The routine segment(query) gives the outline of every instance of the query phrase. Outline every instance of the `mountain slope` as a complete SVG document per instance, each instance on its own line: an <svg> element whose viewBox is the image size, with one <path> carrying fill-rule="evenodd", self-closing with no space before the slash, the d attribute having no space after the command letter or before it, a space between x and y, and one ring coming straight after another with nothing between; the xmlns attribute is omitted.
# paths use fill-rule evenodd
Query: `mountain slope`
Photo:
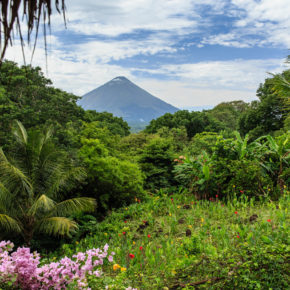
<svg viewBox="0 0 290 290"><path fill-rule="evenodd" d="M99 112L107 111L119 117L123 117L128 123L148 123L152 120L166 113L173 113L179 110L175 107L159 99L133 83L125 77L119 76L103 85L84 95L77 103L86 110L95 110Z"/></svg>

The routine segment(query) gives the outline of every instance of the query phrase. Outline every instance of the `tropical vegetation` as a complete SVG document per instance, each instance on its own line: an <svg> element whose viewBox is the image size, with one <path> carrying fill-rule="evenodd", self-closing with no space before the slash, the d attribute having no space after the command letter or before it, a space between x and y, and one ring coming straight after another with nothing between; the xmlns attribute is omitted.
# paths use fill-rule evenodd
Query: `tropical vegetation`
<svg viewBox="0 0 290 290"><path fill-rule="evenodd" d="M106 112L85 111L77 105L78 97L53 87L52 82L43 75L40 68L19 65L10 61L3 61L0 69L0 289L134 289L286 289L289 284L289 211L290 156L289 111L290 79L289 70L270 76L257 90L258 100L251 103L236 101L220 104L212 109L199 112L179 111L173 114L166 114L150 122L144 131L132 133L123 119Z"/></svg>

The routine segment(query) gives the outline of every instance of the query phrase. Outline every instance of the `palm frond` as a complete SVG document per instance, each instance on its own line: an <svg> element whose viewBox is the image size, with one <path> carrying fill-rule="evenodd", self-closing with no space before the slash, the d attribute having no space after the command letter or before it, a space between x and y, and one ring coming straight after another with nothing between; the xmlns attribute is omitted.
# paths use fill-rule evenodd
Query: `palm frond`
<svg viewBox="0 0 290 290"><path fill-rule="evenodd" d="M38 213L46 213L54 208L56 203L51 199L45 195L43 194L34 202L28 212L29 215L35 215Z"/></svg>
<svg viewBox="0 0 290 290"><path fill-rule="evenodd" d="M1 228L7 231L12 232L21 232L21 228L16 220L11 217L8 215L4 214L0 214L0 228Z"/></svg>
<svg viewBox="0 0 290 290"><path fill-rule="evenodd" d="M27 132L23 125L20 121L16 120L12 130L12 132L16 140L21 146L25 147L27 145L27 141L28 135L27 137Z"/></svg>
<svg viewBox="0 0 290 290"><path fill-rule="evenodd" d="M29 195L29 196L33 193L33 189L31 184L27 176L17 167L12 164L6 157L1 147L0 150L0 180L2 184L6 187L8 191L13 192L14 196L21 192Z"/></svg>
<svg viewBox="0 0 290 290"><path fill-rule="evenodd" d="M50 212L49 215L62 216L66 216L86 211L87 212L93 211L96 207L96 200L92 198L82 197L78 198L74 198L66 200L55 205Z"/></svg>
<svg viewBox="0 0 290 290"><path fill-rule="evenodd" d="M0 182L0 212L5 213L11 212L9 210L9 209L13 209L15 208L15 204L13 196L11 194L3 184L3 183Z"/></svg>
<svg viewBox="0 0 290 290"><path fill-rule="evenodd" d="M54 167L54 169L51 175L47 180L47 189L46 194L53 197L61 190L65 189L69 189L72 185L83 180L85 178L86 174L85 170L83 168L79 167L73 167L70 165L59 164L59 166Z"/></svg>
<svg viewBox="0 0 290 290"><path fill-rule="evenodd" d="M46 29L47 25L50 26L50 17L52 13L52 0L4 0L0 2L0 8L1 12L0 17L0 47L1 51L0 62L3 60L8 44L12 42L13 37L15 29L19 33L21 40L22 46L24 45L21 31L21 27L20 20L25 17L27 21L27 40L30 44L31 34L35 28L36 34L34 44L34 50L36 43L40 22L42 19L44 30L44 40L46 46ZM58 12L63 14L65 23L65 0L55 0L55 7ZM22 17L20 11L20 10L23 7Z"/></svg>
<svg viewBox="0 0 290 290"><path fill-rule="evenodd" d="M39 232L50 235L59 236L57 235L64 236L69 236L71 232L75 231L78 228L77 223L67 218L63 217L48 217L50 218L45 218L39 221L36 226L36 230Z"/></svg>

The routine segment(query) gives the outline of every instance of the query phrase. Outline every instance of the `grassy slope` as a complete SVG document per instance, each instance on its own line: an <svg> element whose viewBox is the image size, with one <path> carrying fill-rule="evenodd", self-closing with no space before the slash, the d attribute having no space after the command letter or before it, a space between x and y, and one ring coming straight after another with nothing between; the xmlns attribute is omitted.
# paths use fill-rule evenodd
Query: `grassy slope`
<svg viewBox="0 0 290 290"><path fill-rule="evenodd" d="M207 201L197 201L191 196L183 194L175 194L171 196L155 196L145 202L137 203L113 213L103 222L94 226L91 234L84 239L72 245L65 246L62 254L68 255L94 247L101 247L106 243L110 244L110 249L116 252L114 262L127 270L113 270L112 264L103 266L103 278L91 278L91 289L104 289L107 284L110 289L123 289L128 285L141 289L270 289L286 289L289 276L289 226L289 217L287 209L289 205L289 196L281 199L278 203L268 202L255 204L244 196L242 201L234 200L226 204L217 199L211 202ZM129 254L133 254L134 258L130 259Z"/></svg>

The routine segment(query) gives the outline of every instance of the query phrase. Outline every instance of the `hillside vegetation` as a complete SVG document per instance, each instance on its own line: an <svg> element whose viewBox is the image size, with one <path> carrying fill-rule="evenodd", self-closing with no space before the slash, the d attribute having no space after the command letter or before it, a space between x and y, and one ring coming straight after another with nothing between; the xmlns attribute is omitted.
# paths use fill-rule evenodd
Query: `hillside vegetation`
<svg viewBox="0 0 290 290"><path fill-rule="evenodd" d="M242 289L286 289L289 284L289 215L290 153L289 115L290 77L289 70L269 77L257 90L259 100L248 104L242 101L222 103L212 109L199 112L180 111L169 113L151 121L144 131L132 134L125 120L107 112L86 111L77 105L78 97L53 87L51 81L45 78L40 69L4 61L0 70L0 289Z"/></svg>

